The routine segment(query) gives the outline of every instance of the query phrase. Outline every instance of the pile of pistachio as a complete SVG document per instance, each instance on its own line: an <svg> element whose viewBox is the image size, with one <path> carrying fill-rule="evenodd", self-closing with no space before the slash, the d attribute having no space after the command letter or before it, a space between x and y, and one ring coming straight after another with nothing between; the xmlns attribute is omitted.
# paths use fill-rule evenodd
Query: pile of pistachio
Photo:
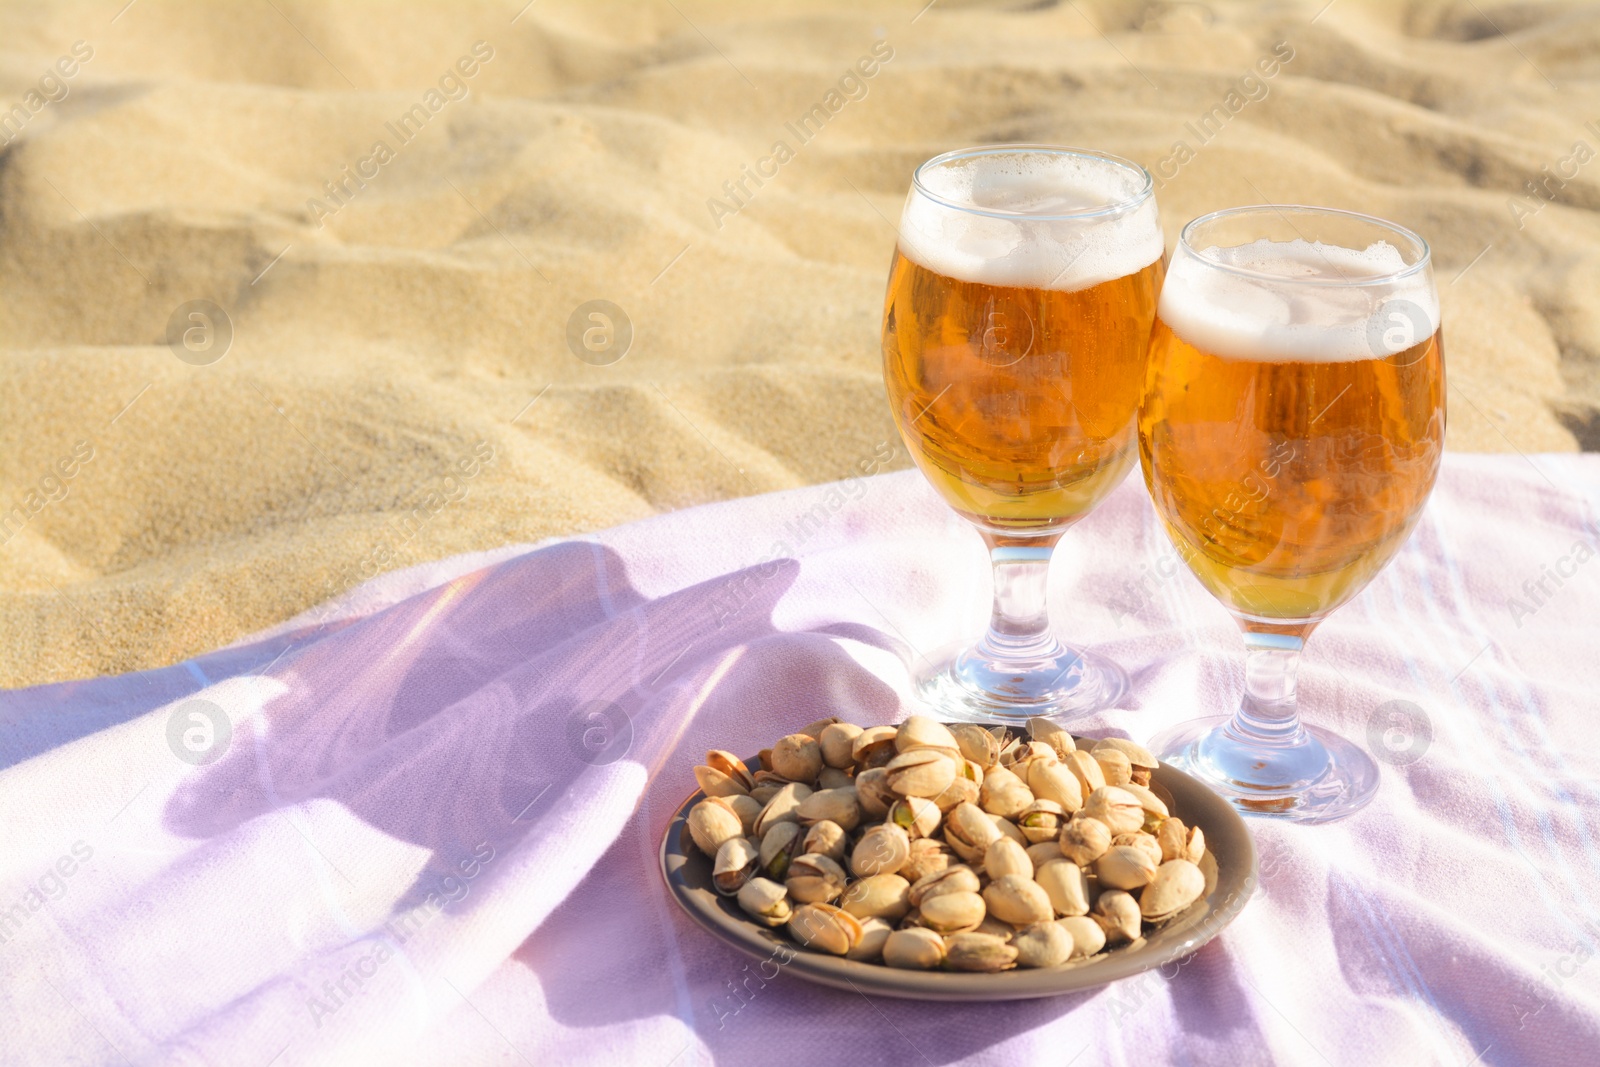
<svg viewBox="0 0 1600 1067"><path fill-rule="evenodd" d="M1173 816L1148 786L1158 762L1144 747L1108 737L1084 752L1059 724L1032 719L1028 739L970 724L947 725L915 714L899 726L861 727L832 718L814 723L760 752L761 770L753 775L734 754L714 749L694 772L706 797L691 808L686 822L696 848L713 858L714 886L762 925L786 928L796 942L813 950L901 968L993 972L1016 967L1054 967L1132 942L1195 902L1204 890L1202 832Z"/></svg>

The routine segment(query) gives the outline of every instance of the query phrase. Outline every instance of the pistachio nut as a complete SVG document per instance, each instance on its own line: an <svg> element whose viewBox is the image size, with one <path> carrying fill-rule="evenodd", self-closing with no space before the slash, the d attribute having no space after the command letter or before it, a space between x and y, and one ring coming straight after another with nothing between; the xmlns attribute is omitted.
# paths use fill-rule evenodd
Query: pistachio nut
<svg viewBox="0 0 1600 1067"><path fill-rule="evenodd" d="M1126 792L1137 798L1145 814L1145 821L1154 822L1169 817L1170 813L1165 803L1151 790L1134 782L1131 782L1121 788Z"/></svg>
<svg viewBox="0 0 1600 1067"><path fill-rule="evenodd" d="M928 875L958 864L959 859L945 841L933 838L922 838L910 842L910 853L905 863L896 871L913 883Z"/></svg>
<svg viewBox="0 0 1600 1067"><path fill-rule="evenodd" d="M1064 858L1056 839L1027 846L1027 853L1034 866L1035 872L1047 863Z"/></svg>
<svg viewBox="0 0 1600 1067"><path fill-rule="evenodd" d="M1021 778L1012 771L1003 767L996 767L986 770L984 780L980 788L979 806L986 812L1006 818L1011 818L1021 813L1035 798Z"/></svg>
<svg viewBox="0 0 1600 1067"><path fill-rule="evenodd" d="M780 882L786 878L789 865L795 856L804 854L808 851L803 844L803 832L798 823L785 821L774 824L760 839L758 862L761 873L769 878Z"/></svg>
<svg viewBox="0 0 1600 1067"><path fill-rule="evenodd" d="M933 801L923 797L907 796L899 799L890 808L885 821L904 829L911 838L927 838L937 831L943 815Z"/></svg>
<svg viewBox="0 0 1600 1067"><path fill-rule="evenodd" d="M858 774L862 770L885 765L897 752L895 745L897 733L896 728L891 726L868 727L852 742L852 758L858 769Z"/></svg>
<svg viewBox="0 0 1600 1067"><path fill-rule="evenodd" d="M971 864L981 864L984 853L989 845L1003 835L987 814L973 804L963 803L954 808L944 820L944 839L962 860Z"/></svg>
<svg viewBox="0 0 1600 1067"><path fill-rule="evenodd" d="M853 786L853 779L846 771L831 767L824 766L818 775L816 784L818 790L823 790L848 787Z"/></svg>
<svg viewBox="0 0 1600 1067"><path fill-rule="evenodd" d="M1007 875L1016 875L1030 879L1035 875L1033 865L1024 847L1009 838L1002 837L991 844L986 851L983 862L984 871L991 880L997 880Z"/></svg>
<svg viewBox="0 0 1600 1067"><path fill-rule="evenodd" d="M1095 790L1106 785L1103 773L1098 763L1089 752L1077 750L1065 757L1062 762L1078 781L1081 795L1086 798Z"/></svg>
<svg viewBox="0 0 1600 1067"><path fill-rule="evenodd" d="M887 922L878 918L868 918L859 920L862 931L861 939L844 954L847 959L865 962L873 962L881 959L883 949L889 936L894 932L894 928Z"/></svg>
<svg viewBox="0 0 1600 1067"><path fill-rule="evenodd" d="M1025 847L1028 843L1027 839L1011 819L995 815L989 814L988 817L1002 836L1008 838Z"/></svg>
<svg viewBox="0 0 1600 1067"><path fill-rule="evenodd" d="M841 723L841 719L836 716L829 716L810 723L796 733L815 739L819 739L822 732L830 725Z"/></svg>
<svg viewBox="0 0 1600 1067"><path fill-rule="evenodd" d="M850 869L856 876L862 877L895 872L905 865L911 853L911 842L903 829L889 822L870 826L856 842L850 857Z"/></svg>
<svg viewBox="0 0 1600 1067"><path fill-rule="evenodd" d="M727 796L748 794L755 784L754 779L742 761L733 754L722 750L711 750L706 754L705 763L694 768L694 774L701 790L708 796Z"/></svg>
<svg viewBox="0 0 1600 1067"><path fill-rule="evenodd" d="M747 835L752 834L755 821L761 810L761 805L749 796L736 794L715 798L725 805L740 819L743 833Z"/></svg>
<svg viewBox="0 0 1600 1067"><path fill-rule="evenodd" d="M921 748L900 753L885 766L889 788L899 795L929 798L936 797L949 787L956 778L957 764L943 751L930 748Z"/></svg>
<svg viewBox="0 0 1600 1067"><path fill-rule="evenodd" d="M770 783L779 786L790 784L791 780L767 768L754 772L753 779L758 786L765 783Z"/></svg>
<svg viewBox="0 0 1600 1067"><path fill-rule="evenodd" d="M1051 920L1026 926L1011 938L1010 943L1017 951L1016 961L1019 966L1038 968L1059 966L1069 960L1074 947L1074 940L1067 931Z"/></svg>
<svg viewBox="0 0 1600 1067"><path fill-rule="evenodd" d="M757 920L767 926L779 926L788 922L792 912L785 887L764 877L752 877L737 892L737 900L741 908Z"/></svg>
<svg viewBox="0 0 1600 1067"><path fill-rule="evenodd" d="M956 739L947 726L928 716L913 714L901 723L896 732L896 748L899 754L921 749L931 749L959 756L961 751Z"/></svg>
<svg viewBox="0 0 1600 1067"><path fill-rule="evenodd" d="M1112 842L1113 847L1123 846L1136 848L1146 853L1154 864L1159 865L1164 859L1162 846L1154 835L1141 831L1114 835Z"/></svg>
<svg viewBox="0 0 1600 1067"><path fill-rule="evenodd" d="M751 790L749 796L763 807L779 792L785 783L771 780L758 782Z"/></svg>
<svg viewBox="0 0 1600 1067"><path fill-rule="evenodd" d="M1161 864L1153 878L1140 895L1140 910L1144 919L1154 923L1162 922L1193 904L1204 893L1205 878L1199 867L1188 859L1173 859Z"/></svg>
<svg viewBox="0 0 1600 1067"><path fill-rule="evenodd" d="M886 965L897 968L927 970L937 967L943 962L945 955L945 943L943 938L933 930L925 928L909 928L893 931L883 945L882 958Z"/></svg>
<svg viewBox="0 0 1600 1067"><path fill-rule="evenodd" d="M1079 780L1067 765L1053 759L1049 762L1037 761L1030 765L1027 783L1035 798L1052 801L1061 806L1063 812L1075 812L1082 806L1084 794Z"/></svg>
<svg viewBox="0 0 1600 1067"><path fill-rule="evenodd" d="M961 803L976 803L980 793L979 781L958 774L942 792L931 798L941 812L947 813Z"/></svg>
<svg viewBox="0 0 1600 1067"><path fill-rule="evenodd" d="M742 836L745 831L741 819L725 797L709 797L698 802L690 809L687 819L687 826L694 844L708 857L715 857L722 844L730 839Z"/></svg>
<svg viewBox="0 0 1600 1067"><path fill-rule="evenodd" d="M852 785L843 788L820 790L803 799L796 809L796 817L802 826L810 826L822 821L832 821L847 831L855 830L861 820L861 811L856 792Z"/></svg>
<svg viewBox="0 0 1600 1067"><path fill-rule="evenodd" d="M1062 830L1058 840L1060 853L1072 862L1080 866L1089 866L1109 849L1113 835L1106 823L1093 818L1081 815L1069 822Z"/></svg>
<svg viewBox="0 0 1600 1067"><path fill-rule="evenodd" d="M910 886L906 879L896 874L887 873L868 876L849 885L838 900L839 906L859 919L874 917L893 923L904 917L910 910L909 891Z"/></svg>
<svg viewBox="0 0 1600 1067"><path fill-rule="evenodd" d="M983 726L975 724L958 724L950 729L964 758L973 762L985 771L996 764L999 758L1000 743L992 732Z"/></svg>
<svg viewBox="0 0 1600 1067"><path fill-rule="evenodd" d="M1198 827L1190 827L1187 838L1187 848L1184 857L1194 863L1199 864L1205 854L1205 841L1203 831Z"/></svg>
<svg viewBox="0 0 1600 1067"><path fill-rule="evenodd" d="M1054 842L1060 836L1060 831L1067 821L1065 808L1054 800L1041 798L1036 800L1014 820L1019 830L1031 845Z"/></svg>
<svg viewBox="0 0 1600 1067"><path fill-rule="evenodd" d="M797 942L814 950L842 956L861 941L864 932L858 919L841 909L825 903L806 903L795 909L788 923L787 929Z"/></svg>
<svg viewBox="0 0 1600 1067"><path fill-rule="evenodd" d="M1090 914L1099 924L1105 933L1107 944L1136 941L1141 934L1141 915L1138 903L1133 896L1124 890L1108 889L1098 894Z"/></svg>
<svg viewBox="0 0 1600 1067"><path fill-rule="evenodd" d="M1002 940L1009 942L1015 935L1018 929L1010 924L1003 922L991 915L986 914L985 918L970 932L987 934L998 937Z"/></svg>
<svg viewBox="0 0 1600 1067"><path fill-rule="evenodd" d="M1139 848L1115 845L1095 862L1094 872L1100 885L1111 889L1134 890L1149 885L1159 864L1159 859L1152 859L1148 852Z"/></svg>
<svg viewBox="0 0 1600 1067"><path fill-rule="evenodd" d="M863 818L867 821L877 821L886 817L889 807L900 797L889 789L887 771L881 767L860 771L853 780Z"/></svg>
<svg viewBox="0 0 1600 1067"><path fill-rule="evenodd" d="M1106 942L1106 934L1104 928L1098 922L1086 915L1059 918L1054 922L1065 931L1071 939L1073 945L1068 959L1086 958L1095 955L1104 949Z"/></svg>
<svg viewBox="0 0 1600 1067"><path fill-rule="evenodd" d="M1075 864L1059 857L1038 870L1034 877L1036 882L1045 892L1056 916L1076 916L1086 914L1089 910L1088 881L1086 873Z"/></svg>
<svg viewBox="0 0 1600 1067"><path fill-rule="evenodd" d="M1090 751L1097 755L1109 750L1119 751L1129 760L1133 783L1148 786L1154 771L1159 768L1159 761L1148 749L1130 740L1112 737L1098 740Z"/></svg>
<svg viewBox="0 0 1600 1067"><path fill-rule="evenodd" d="M821 749L815 738L809 735L797 733L784 736L777 741L772 749L772 770L793 782L810 783L814 782L823 765Z"/></svg>
<svg viewBox="0 0 1600 1067"><path fill-rule="evenodd" d="M830 820L823 820L814 824L806 831L798 854L811 853L825 855L837 862L842 862L849 843L848 832L837 823Z"/></svg>
<svg viewBox="0 0 1600 1067"><path fill-rule="evenodd" d="M1076 745L1070 733L1066 728L1051 720L1035 716L1028 721L1029 734L1032 739L1049 745L1055 752L1058 759L1064 759L1066 754L1076 750Z"/></svg>
<svg viewBox="0 0 1600 1067"><path fill-rule="evenodd" d="M922 925L943 934L953 933L973 929L982 921L986 913L985 899L976 892L964 891L955 891L924 898L918 909Z"/></svg>
<svg viewBox="0 0 1600 1067"><path fill-rule="evenodd" d="M837 722L829 725L823 729L817 739L822 752L825 764L829 767L844 770L854 766L853 746L856 739L864 732L862 727L848 722Z"/></svg>
<svg viewBox="0 0 1600 1067"><path fill-rule="evenodd" d="M798 822L798 809L801 802L810 796L812 791L808 786L798 783L791 783L782 787L763 808L753 827L754 835L763 838L772 825L782 821Z"/></svg>
<svg viewBox="0 0 1600 1067"><path fill-rule="evenodd" d="M726 840L717 851L713 865L713 881L715 889L723 895L735 895L757 871L759 853L756 845L745 837L735 837Z"/></svg>
<svg viewBox="0 0 1600 1067"><path fill-rule="evenodd" d="M818 854L805 854L795 858L790 862L785 882L790 898L798 903L806 904L833 901L843 892L848 880L847 875L839 864L826 856Z"/></svg>
<svg viewBox="0 0 1600 1067"><path fill-rule="evenodd" d="M1021 742L1007 749L1001 758L1001 764L1027 782L1030 768L1038 763L1057 763L1059 758L1055 750L1043 742Z"/></svg>
<svg viewBox="0 0 1600 1067"><path fill-rule="evenodd" d="M946 939L945 967L949 970L979 972L995 972L1014 968L1018 953L1016 949L997 936L975 933L958 933Z"/></svg>
<svg viewBox="0 0 1600 1067"><path fill-rule="evenodd" d="M1087 795L1082 811L1084 815L1104 823L1114 834L1142 829L1145 819L1144 808L1139 798L1124 788L1106 786L1095 790Z"/></svg>
<svg viewBox="0 0 1600 1067"><path fill-rule="evenodd" d="M964 865L957 865L925 876L910 886L908 900L912 906L920 908L924 901L945 893L958 892L978 893L981 888L979 877L971 868Z"/></svg>
<svg viewBox="0 0 1600 1067"><path fill-rule="evenodd" d="M1132 767L1126 755L1117 749L1106 749L1091 753L1099 766L1106 785L1122 786L1132 782Z"/></svg>
<svg viewBox="0 0 1600 1067"><path fill-rule="evenodd" d="M992 881L983 891L982 897L989 913L999 920L1019 926L1051 919L1054 915L1051 903L1044 889L1030 878L1014 874L1008 874Z"/></svg>

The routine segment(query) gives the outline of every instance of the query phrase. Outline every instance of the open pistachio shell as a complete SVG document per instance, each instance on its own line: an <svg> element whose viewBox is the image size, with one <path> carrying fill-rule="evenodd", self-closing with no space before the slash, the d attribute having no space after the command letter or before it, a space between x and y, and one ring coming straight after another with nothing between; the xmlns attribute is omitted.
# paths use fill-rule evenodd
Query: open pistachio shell
<svg viewBox="0 0 1600 1067"><path fill-rule="evenodd" d="M997 936L975 933L959 933L946 938L947 949L945 963L947 969L960 971L995 972L1014 968L1018 950Z"/></svg>
<svg viewBox="0 0 1600 1067"><path fill-rule="evenodd" d="M788 922L793 912L784 886L766 878L755 877L748 880L737 893L737 900L741 908L762 924L769 926L779 926Z"/></svg>
<svg viewBox="0 0 1600 1067"><path fill-rule="evenodd" d="M858 840L850 855L850 866L852 873L859 877L867 877L878 874L896 872L905 865L911 854L911 841L903 829L893 824L883 823L868 828Z"/></svg>
<svg viewBox="0 0 1600 1067"><path fill-rule="evenodd" d="M818 854L807 854L795 858L790 864L785 882L790 898L799 903L807 904L833 901L843 892L848 880L843 868L829 857Z"/></svg>
<svg viewBox="0 0 1600 1067"><path fill-rule="evenodd" d="M757 871L758 853L757 846L745 837L735 837L724 842L717 852L713 865L713 881L715 889L723 895L735 895Z"/></svg>
<svg viewBox="0 0 1600 1067"><path fill-rule="evenodd" d="M1082 811L1084 815L1104 823L1114 834L1133 831L1142 829L1145 821L1145 811L1139 797L1121 787L1106 786L1095 790L1086 797Z"/></svg>
<svg viewBox="0 0 1600 1067"><path fill-rule="evenodd" d="M999 742L992 732L978 724L958 724L950 729L963 756L972 761L985 771L998 762L1000 750Z"/></svg>
<svg viewBox="0 0 1600 1067"><path fill-rule="evenodd" d="M698 802L690 811L687 819L688 829L696 847L708 856L715 857L724 842L743 835L745 831L741 819L724 797L709 797Z"/></svg>
<svg viewBox="0 0 1600 1067"><path fill-rule="evenodd" d="M920 908L924 901L945 893L956 892L978 893L981 889L980 879L973 869L964 865L958 865L925 876L910 886L909 893L910 905Z"/></svg>
<svg viewBox="0 0 1600 1067"><path fill-rule="evenodd" d="M1151 922L1162 922L1194 903L1204 891L1205 879L1199 867L1186 859L1174 859L1160 865L1152 879L1140 894L1140 910L1144 919Z"/></svg>
<svg viewBox="0 0 1600 1067"><path fill-rule="evenodd" d="M865 934L859 919L841 909L825 903L808 903L796 908L787 925L789 932L797 942L810 949L836 955L843 956L859 943Z"/></svg>

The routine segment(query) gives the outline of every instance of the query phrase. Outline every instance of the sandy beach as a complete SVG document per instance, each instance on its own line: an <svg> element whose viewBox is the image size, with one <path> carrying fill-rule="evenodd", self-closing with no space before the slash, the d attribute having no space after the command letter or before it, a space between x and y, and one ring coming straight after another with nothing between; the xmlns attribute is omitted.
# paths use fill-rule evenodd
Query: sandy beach
<svg viewBox="0 0 1600 1067"><path fill-rule="evenodd" d="M905 466L883 394L877 333L896 217L915 163L964 144L1027 140L1093 146L1136 159L1154 172L1169 248L1183 222L1213 208L1260 202L1318 203L1372 212L1414 227L1431 242L1443 300L1450 381L1448 446L1463 451L1571 451L1600 445L1600 16L1579 3L1363 2L1163 3L737 2L733 0L219 4L107 0L0 6L0 509L0 686L20 686L166 665L285 620L379 573L442 556L602 528L675 508Z"/></svg>

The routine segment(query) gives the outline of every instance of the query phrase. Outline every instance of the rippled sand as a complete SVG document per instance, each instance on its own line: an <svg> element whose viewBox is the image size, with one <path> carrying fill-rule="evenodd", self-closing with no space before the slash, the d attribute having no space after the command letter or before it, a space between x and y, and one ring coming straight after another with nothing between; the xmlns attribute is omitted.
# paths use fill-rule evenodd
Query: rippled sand
<svg viewBox="0 0 1600 1067"><path fill-rule="evenodd" d="M1220 206L1270 200L1324 203L1388 215L1425 233L1439 265L1451 376L1449 444L1465 450L1571 450L1600 438L1600 159L1600 19L1583 5L1391 2L1283 3L898 3L580 2L316 5L282 0L250 5L109 1L0 8L0 172L0 506L21 508L0 551L0 684L26 684L165 664L290 617L370 574L442 555L588 530L695 503L846 477L894 436L881 389L876 335L895 217L913 164L947 147L1006 139L1090 144L1136 158L1157 172L1169 242L1185 219ZM173 312L195 300L221 306L233 330L227 353L196 319L187 363L166 343ZM632 324L626 355L603 321L578 316L579 360L568 345L568 320L589 300L611 300Z"/></svg>

